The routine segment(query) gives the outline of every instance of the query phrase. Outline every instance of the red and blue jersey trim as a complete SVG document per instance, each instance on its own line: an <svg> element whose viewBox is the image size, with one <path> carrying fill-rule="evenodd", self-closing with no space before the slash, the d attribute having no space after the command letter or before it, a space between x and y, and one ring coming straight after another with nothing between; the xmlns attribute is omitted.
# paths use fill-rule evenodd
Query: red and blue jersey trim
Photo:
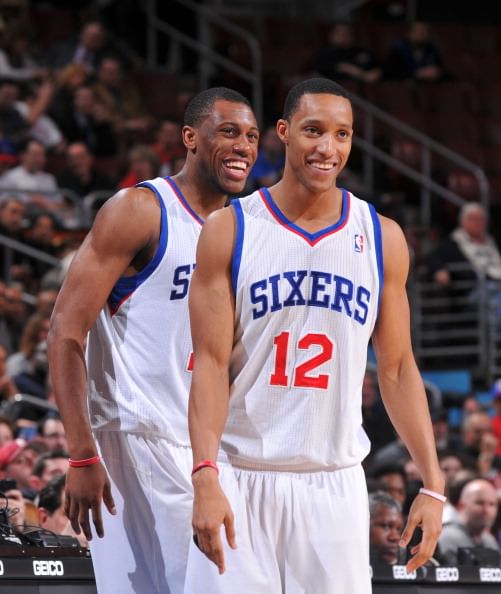
<svg viewBox="0 0 501 594"><path fill-rule="evenodd" d="M183 207L190 215L196 221L201 225L204 225L204 220L198 216L194 210L193 210L184 196L176 183L171 177L167 176L164 179L170 186L176 196Z"/></svg>
<svg viewBox="0 0 501 594"><path fill-rule="evenodd" d="M309 233L289 220L280 210L272 198L268 188L263 187L259 189L259 193L265 205L270 213L278 223L293 233L303 238L310 246L314 246L324 238L339 231L345 227L349 219L350 207L350 195L348 191L342 188L342 204L341 217L335 224L314 233Z"/></svg>
<svg viewBox="0 0 501 594"><path fill-rule="evenodd" d="M151 189L157 197L160 207L161 212L160 231L159 241L156 252L152 259L141 271L134 275L120 278L113 288L110 295L107 300L110 314L114 315L125 301L133 294L135 290L149 278L159 265L167 249L168 237L168 221L166 208L163 200L158 191L153 185L148 182L142 182L135 187L145 187Z"/></svg>
<svg viewBox="0 0 501 594"><path fill-rule="evenodd" d="M236 222L235 240L232 260L231 275L233 290L236 296L238 276L239 273L242 255L244 234L245 226L243 213L241 204L239 199L234 199L230 202L235 212Z"/></svg>
<svg viewBox="0 0 501 594"><path fill-rule="evenodd" d="M384 281L384 268L383 253L382 236L381 223L375 208L372 204L368 203L369 210L371 215L374 230L375 248L379 282L377 311L379 312L381 303L381 299Z"/></svg>

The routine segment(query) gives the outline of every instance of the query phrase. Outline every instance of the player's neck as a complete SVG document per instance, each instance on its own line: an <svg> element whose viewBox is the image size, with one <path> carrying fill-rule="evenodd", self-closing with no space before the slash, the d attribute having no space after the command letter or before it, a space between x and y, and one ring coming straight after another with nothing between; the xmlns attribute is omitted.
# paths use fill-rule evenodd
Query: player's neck
<svg viewBox="0 0 501 594"><path fill-rule="evenodd" d="M209 187L203 187L194 180L193 176L185 175L182 171L173 178L179 188L188 204L199 217L204 220L214 211L223 207L227 200L227 196L215 191L211 191Z"/></svg>

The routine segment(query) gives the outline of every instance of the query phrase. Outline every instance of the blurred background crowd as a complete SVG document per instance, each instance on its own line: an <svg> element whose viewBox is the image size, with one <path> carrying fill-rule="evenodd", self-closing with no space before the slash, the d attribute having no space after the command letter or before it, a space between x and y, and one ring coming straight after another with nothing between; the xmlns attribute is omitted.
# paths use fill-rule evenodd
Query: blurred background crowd
<svg viewBox="0 0 501 594"><path fill-rule="evenodd" d="M368 161L362 145L354 145L352 159L339 182L402 224L408 238L413 267L409 285L417 357L425 377L440 461L448 485L444 532L435 556L436 563L500 565L501 529L501 323L501 258L496 227L501 218L501 16L493 6L482 22L483 3L479 2L476 21L456 10L455 17L431 3L379 0L355 3L339 15L328 2L312 2L307 16L301 0L288 2L236 2L181 2L176 16L161 2L151 14L153 3L102 1L49 2L0 1L0 412L0 492L4 494L3 524L36 540L45 532L75 538L64 514L64 476L68 463L64 430L52 395L45 341L51 312L69 265L101 205L117 191L145 179L177 173L185 160L181 138L183 107L202 84L225 84L257 100L251 73L254 54L246 47L247 37L232 41L224 29L213 29L208 41L191 5L209 7L254 38L264 57L259 75L261 140L258 159L245 192L273 183L281 174L285 155L273 128L288 88L304 76L321 75L341 82L355 97L355 132L377 149ZM410 502L421 484L415 467L388 420L377 386L376 363L370 356L363 389L363 422L374 447L365 464L370 490L372 562L398 564L406 560L397 544ZM221 58L209 67L201 65L194 49L178 43L189 30L208 42ZM167 34L153 45L148 30L160 20ZM432 164L427 160L432 149L440 153ZM383 126L398 119L394 133Z"/></svg>

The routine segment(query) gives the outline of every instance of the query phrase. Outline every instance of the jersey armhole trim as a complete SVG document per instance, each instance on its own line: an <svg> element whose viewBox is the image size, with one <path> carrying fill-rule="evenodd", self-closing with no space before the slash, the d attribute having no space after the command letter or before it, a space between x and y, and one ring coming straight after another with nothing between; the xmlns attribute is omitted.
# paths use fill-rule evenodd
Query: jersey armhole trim
<svg viewBox="0 0 501 594"><path fill-rule="evenodd" d="M379 315L381 303L381 299L384 281L384 272L383 251L382 238L381 223L375 208L372 204L368 203L368 205L371 216L374 229L375 247L379 282L378 293L377 311Z"/></svg>
<svg viewBox="0 0 501 594"><path fill-rule="evenodd" d="M236 220L235 239L233 253L232 257L231 272L232 285L235 296L236 296L238 278L242 255L243 245L244 227L245 227L242 207L239 199L232 199L231 204L234 210Z"/></svg>

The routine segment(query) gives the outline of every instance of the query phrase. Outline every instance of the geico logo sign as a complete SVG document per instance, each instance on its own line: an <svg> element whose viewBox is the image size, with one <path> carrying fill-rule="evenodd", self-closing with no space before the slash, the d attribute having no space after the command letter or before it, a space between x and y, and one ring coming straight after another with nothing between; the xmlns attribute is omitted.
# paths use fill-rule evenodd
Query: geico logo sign
<svg viewBox="0 0 501 594"><path fill-rule="evenodd" d="M62 561L56 560L33 560L33 567L34 575L39 576L60 576L64 575L64 566Z"/></svg>
<svg viewBox="0 0 501 594"><path fill-rule="evenodd" d="M3 561L0 560L0 575L4 575L4 566Z"/></svg>
<svg viewBox="0 0 501 594"><path fill-rule="evenodd" d="M501 568L479 568L480 582L501 582Z"/></svg>
<svg viewBox="0 0 501 594"><path fill-rule="evenodd" d="M436 568L435 573L437 582L448 582L459 581L459 573L458 568L454 567L445 567L441 568Z"/></svg>
<svg viewBox="0 0 501 594"><path fill-rule="evenodd" d="M393 578L396 579L415 580L417 576L415 571L410 572L412 573L407 573L406 567L402 565L392 565L393 574Z"/></svg>

